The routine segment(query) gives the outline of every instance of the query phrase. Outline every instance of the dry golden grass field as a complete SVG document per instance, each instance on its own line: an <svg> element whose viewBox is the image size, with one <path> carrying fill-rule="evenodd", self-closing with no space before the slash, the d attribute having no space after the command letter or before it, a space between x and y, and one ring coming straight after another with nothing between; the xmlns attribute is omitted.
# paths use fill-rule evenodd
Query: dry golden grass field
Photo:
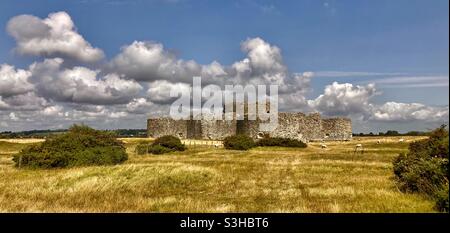
<svg viewBox="0 0 450 233"><path fill-rule="evenodd" d="M349 142L327 142L327 149L321 149L320 143L310 143L306 149L277 148L256 148L246 152L225 150L221 148L194 146L189 147L187 151L160 155L147 155L141 156L134 154L134 147L140 141L136 139L123 139L126 144L130 159L122 165L85 167L65 169L43 170L18 169L13 166L12 155L28 144L22 143L0 141L0 212L433 212L434 203L419 195L402 193L397 189L393 178L392 159L400 153L407 150L408 142L419 139L419 137L404 137L406 142L402 143L398 142L399 138L388 138L367 137L355 139ZM353 152L355 145L361 143L365 149L364 154L357 154Z"/></svg>

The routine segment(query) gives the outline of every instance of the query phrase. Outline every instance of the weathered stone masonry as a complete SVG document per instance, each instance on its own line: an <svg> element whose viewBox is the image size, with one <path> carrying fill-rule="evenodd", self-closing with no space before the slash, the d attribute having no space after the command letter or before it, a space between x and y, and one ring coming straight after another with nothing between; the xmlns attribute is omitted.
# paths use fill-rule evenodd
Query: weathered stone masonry
<svg viewBox="0 0 450 233"><path fill-rule="evenodd" d="M268 133L259 131L260 120L235 120L231 121L219 120L173 120L169 118L158 118L154 119L148 119L148 137L158 137L166 135L171 135L176 136L182 139L204 139L221 140L228 136L239 134L246 134L256 139L264 136ZM319 113L313 113L308 115L301 113L293 113L281 112L278 116L278 127L273 131L268 134L268 136L289 138L301 140L306 142L317 140L351 140L352 136L352 129L351 120L347 118L332 118L322 119Z"/></svg>

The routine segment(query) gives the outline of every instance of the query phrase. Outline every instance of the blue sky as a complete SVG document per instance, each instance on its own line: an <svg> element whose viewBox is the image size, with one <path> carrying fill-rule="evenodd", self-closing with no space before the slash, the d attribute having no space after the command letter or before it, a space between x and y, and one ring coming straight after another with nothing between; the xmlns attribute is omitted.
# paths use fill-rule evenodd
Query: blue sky
<svg viewBox="0 0 450 233"><path fill-rule="evenodd" d="M445 0L394 0L383 1L361 0L357 1L343 0L261 1L253 0L234 1L180 0L127 1L113 0L86 0L79 1L0 1L0 24L3 28L0 38L0 64L5 63L25 70L32 62L42 60L42 57L25 56L12 52L17 43L6 31L6 24L12 17L23 14L33 15L43 19L53 12L64 11L69 14L76 26L78 33L94 47L100 48L106 55L105 61L111 59L121 52L121 48L135 41L152 41L163 44L165 48L175 53L180 59L193 60L200 64L208 64L217 60L221 65L228 66L246 57L239 46L245 39L258 37L281 49L283 61L290 73L314 72L315 76L311 80L312 91L305 94L308 98L315 98L322 94L325 86L334 81L359 85L375 82L380 93L373 97L372 103L381 104L390 101L409 103L415 102L431 106L448 106L449 40L449 2ZM404 77L397 82L377 81ZM414 80L413 85L406 80Z"/></svg>

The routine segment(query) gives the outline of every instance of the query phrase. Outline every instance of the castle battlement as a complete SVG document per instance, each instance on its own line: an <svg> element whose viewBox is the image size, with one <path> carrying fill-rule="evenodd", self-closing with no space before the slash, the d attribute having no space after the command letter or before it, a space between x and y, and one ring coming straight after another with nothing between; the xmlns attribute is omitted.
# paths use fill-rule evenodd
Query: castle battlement
<svg viewBox="0 0 450 233"><path fill-rule="evenodd" d="M288 138L300 140L305 142L317 140L351 140L352 136L352 127L351 120L347 118L322 118L319 113L306 114L298 112L293 113L285 112L280 112L278 115L278 125L276 129L270 132L263 132L259 130L260 120L215 120L174 120L170 118L162 118L148 119L147 128L149 137L158 137L166 135L172 135L184 139L201 139L222 140L226 137L238 134L245 134L255 139L267 136Z"/></svg>

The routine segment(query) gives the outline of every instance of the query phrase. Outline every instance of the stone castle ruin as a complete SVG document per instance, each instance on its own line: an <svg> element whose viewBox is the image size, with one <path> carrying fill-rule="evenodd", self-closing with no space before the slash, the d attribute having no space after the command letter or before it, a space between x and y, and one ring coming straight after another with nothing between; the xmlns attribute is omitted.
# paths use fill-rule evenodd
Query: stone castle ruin
<svg viewBox="0 0 450 233"><path fill-rule="evenodd" d="M308 115L298 112L294 113L286 112L280 112L278 115L278 125L276 129L270 132L263 132L259 130L260 119L250 120L245 116L243 120L236 120L235 116L233 120L196 120L192 119L186 120L174 120L170 118L160 118L148 119L147 125L148 137L158 137L166 135L172 135L184 139L199 139L222 140L226 137L238 134L244 134L256 139L261 138L266 136L287 138L300 140L304 142L323 140L351 140L352 136L352 127L351 120L347 118L322 118L319 113L313 113Z"/></svg>

